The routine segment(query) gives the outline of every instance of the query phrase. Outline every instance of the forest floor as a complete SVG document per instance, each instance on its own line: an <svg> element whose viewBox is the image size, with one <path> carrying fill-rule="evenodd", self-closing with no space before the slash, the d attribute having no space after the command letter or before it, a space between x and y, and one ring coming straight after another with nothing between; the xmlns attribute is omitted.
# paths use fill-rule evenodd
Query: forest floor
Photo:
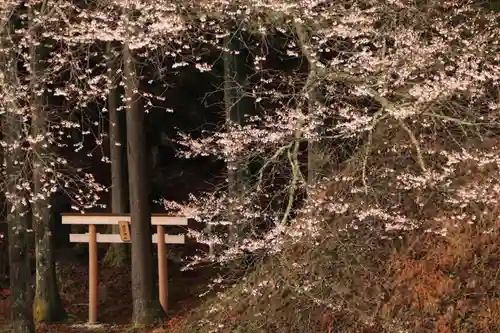
<svg viewBox="0 0 500 333"><path fill-rule="evenodd" d="M68 315L68 323L50 324L42 324L37 327L37 333L80 332L157 332L165 332L167 327L174 325L184 313L198 305L199 301L198 295L205 289L210 270L202 270L181 272L179 268L173 265L169 265L169 320L158 327L145 329L131 329L130 322L132 315L132 305L130 271L130 267L118 268L101 267L99 272L100 282L100 292L101 302L99 306L99 324L93 325L88 324L88 264L84 262L73 262L61 262L59 267L61 280L61 296ZM10 299L8 290L4 289L0 291L0 333L11 331L8 325L10 313Z"/></svg>

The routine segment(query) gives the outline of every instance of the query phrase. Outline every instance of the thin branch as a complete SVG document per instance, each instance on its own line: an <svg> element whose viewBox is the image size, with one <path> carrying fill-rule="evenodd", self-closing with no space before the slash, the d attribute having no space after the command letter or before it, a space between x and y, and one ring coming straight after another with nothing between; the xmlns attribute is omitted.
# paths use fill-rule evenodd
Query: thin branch
<svg viewBox="0 0 500 333"><path fill-rule="evenodd" d="M292 153L288 148L287 155L292 168L292 178L289 190L288 202L283 217L281 221L281 225L285 225L289 218L295 199L295 194L299 177L299 173L298 156L299 146L300 146L298 141L295 141Z"/></svg>
<svg viewBox="0 0 500 333"><path fill-rule="evenodd" d="M410 129L405 123L402 119L398 118L398 121L400 125L407 133L409 137L415 148L417 156L417 161L423 173L426 173L427 171L421 151L418 141L413 133Z"/></svg>
<svg viewBox="0 0 500 333"><path fill-rule="evenodd" d="M289 144L281 147L275 152L271 158L267 160L265 164L260 168L259 173L259 179L257 185L257 189L259 189L262 183L263 179L263 175L266 168L272 163L276 161L283 152L291 147L292 143Z"/></svg>

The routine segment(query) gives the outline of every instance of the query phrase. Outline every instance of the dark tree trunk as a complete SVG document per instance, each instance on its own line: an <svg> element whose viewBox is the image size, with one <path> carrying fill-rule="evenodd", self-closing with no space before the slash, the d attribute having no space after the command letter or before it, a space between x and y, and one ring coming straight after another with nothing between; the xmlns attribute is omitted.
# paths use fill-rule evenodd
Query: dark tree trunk
<svg viewBox="0 0 500 333"><path fill-rule="evenodd" d="M109 128L109 138L111 165L111 179L112 183L111 198L111 209L112 213L126 213L128 209L129 196L128 185L127 164L126 147L125 114L118 111L116 80L117 71L116 68L116 61L111 44L108 42L107 49L109 78L113 83L113 87L108 96ZM129 247L123 243L111 244L104 259L104 264L113 267L119 267L124 265L129 259ZM112 226L112 233L119 234L119 226Z"/></svg>
<svg viewBox="0 0 500 333"><path fill-rule="evenodd" d="M227 129L229 134L234 126L243 125L245 116L248 112L244 98L244 92L241 90L245 83L243 66L244 62L241 58L241 54L236 54L232 52L224 52L224 100L225 104ZM233 206L238 206L237 202L239 198L244 196L246 166L244 161L236 160L227 162L228 184L228 193L230 198L234 199L236 203L228 206L228 213L229 219L232 223L229 233L231 243L237 242L239 235L242 231L243 226L239 220L238 212L234 211ZM240 51L240 47L239 34L233 32L225 37L224 43L226 48L231 51Z"/></svg>
<svg viewBox="0 0 500 333"><path fill-rule="evenodd" d="M147 167L147 155L145 139L144 114L139 106L139 97L136 92L138 85L133 57L126 44L123 50L126 98L127 108L126 112L127 134L127 143L130 197L132 252L131 250L132 271L133 325L140 326L152 324L162 311L154 289L153 252L151 233L151 223Z"/></svg>
<svg viewBox="0 0 500 333"><path fill-rule="evenodd" d="M34 322L46 322L48 323L63 320L66 315L60 296L57 282L54 255L54 244L52 235L54 230L49 207L48 199L39 199L32 204L33 225L35 233L36 278L36 284L35 295L33 305ZM42 161L37 158L46 156L47 152L43 149L40 143L34 147L32 176L33 182L33 193L45 195L42 190L43 168ZM35 109L32 120L32 133L34 137L44 133L45 122L44 111L40 104Z"/></svg>
<svg viewBox="0 0 500 333"><path fill-rule="evenodd" d="M32 303L30 287L30 271L27 224L28 224L26 215L22 215L18 209L8 214L9 232L9 253L11 304L12 333L34 333L35 331L31 309L31 303Z"/></svg>
<svg viewBox="0 0 500 333"><path fill-rule="evenodd" d="M29 244L28 225L27 208L20 203L22 195L17 188L21 171L20 169L24 161L22 149L18 148L14 151L10 151L5 154L6 170L6 189L10 196L9 202L7 204L8 213L7 217L8 227L9 257L10 282L11 298L11 307L12 329L14 333L30 333L35 331L31 309L32 296L30 284L31 276L29 254ZM7 112L6 116L2 120L4 139L8 147L12 147L14 143L18 143L19 139L22 134L22 118L14 113Z"/></svg>
<svg viewBox="0 0 500 333"><path fill-rule="evenodd" d="M319 71L317 65L318 61L314 55L307 46L307 42L310 38L309 34L303 26L299 23L295 23L295 31L297 35L299 47L301 48L303 54L308 61L309 69L308 77L305 85L305 89L308 96L308 112L312 112L317 105L316 103L320 100L320 94L317 88ZM322 159L322 145L318 142L307 141L307 184L312 187L321 176L322 168L326 163Z"/></svg>
<svg viewBox="0 0 500 333"><path fill-rule="evenodd" d="M36 282L35 296L33 303L33 313L35 322L54 322L64 319L66 315L59 293L54 258L53 230L49 205L48 193L44 193L42 180L45 179L45 164L50 157L47 148L43 147L46 142L37 140L32 146L30 157L32 169L32 187L35 200L32 205L33 227L35 231ZM39 40L36 28L30 27L33 43L30 49L30 58L32 70L30 84L32 109L31 132L33 137L46 137L47 116L43 101L43 92L38 91L44 88L40 84L42 52L42 47L37 47L34 43ZM32 22L32 15L30 11L30 21Z"/></svg>
<svg viewBox="0 0 500 333"><path fill-rule="evenodd" d="M25 155L19 143L23 135L23 117L17 113L16 96L6 96L13 99L10 105L6 105L6 112L1 119L3 140L7 145L3 153L5 166L4 189L8 194L7 199L7 215L8 229L11 305L12 333L34 333L35 329L31 310L32 296L30 281L31 274L30 270L29 249L28 220L27 215L28 207L22 203L22 199L27 194L20 191L17 186L25 181L22 169ZM14 86L18 84L16 55L10 53L0 55L0 64L1 70L4 75L4 83ZM1 45L3 50L12 50L10 36L2 36Z"/></svg>
<svg viewBox="0 0 500 333"><path fill-rule="evenodd" d="M44 322L49 323L63 320L66 316L62 301L60 297L56 273L54 258L54 252L51 228L50 214L45 202L40 202L33 205L33 211L35 230L36 252L36 284L35 295L33 303L33 313L35 322Z"/></svg>

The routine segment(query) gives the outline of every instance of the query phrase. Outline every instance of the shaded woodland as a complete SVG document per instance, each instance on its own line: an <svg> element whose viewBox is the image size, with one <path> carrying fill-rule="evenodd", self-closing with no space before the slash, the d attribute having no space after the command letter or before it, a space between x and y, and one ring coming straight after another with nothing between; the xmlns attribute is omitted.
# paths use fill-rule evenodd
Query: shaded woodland
<svg viewBox="0 0 500 333"><path fill-rule="evenodd" d="M287 1L101 1L12 0L1 3L0 92L2 210L0 228L0 332L122 332L129 329L147 332L277 332L496 332L500 327L499 221L497 199L500 192L500 112L500 16L496 2L458 1ZM98 324L88 325L88 245L69 243L69 234L87 229L62 224L61 214L68 212L130 214L132 243L99 244L100 296ZM167 234L184 233L187 243L168 246L169 308L165 313L159 304L155 245L151 241L153 212L189 218L188 227L168 226ZM119 233L118 226L98 226L98 233Z"/></svg>

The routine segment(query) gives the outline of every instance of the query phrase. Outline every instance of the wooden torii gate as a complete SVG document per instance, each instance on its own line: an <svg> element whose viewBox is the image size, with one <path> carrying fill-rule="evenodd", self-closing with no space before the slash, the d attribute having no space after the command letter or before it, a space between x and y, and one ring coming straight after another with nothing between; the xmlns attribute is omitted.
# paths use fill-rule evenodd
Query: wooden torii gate
<svg viewBox="0 0 500 333"><path fill-rule="evenodd" d="M70 234L70 242L77 243L89 243L89 323L96 323L98 315L97 311L99 299L98 292L98 258L97 243L130 243L130 214L91 213L81 214L62 214L62 223L73 225L88 225L88 233L82 234ZM159 289L159 299L162 307L166 312L168 307L167 296L167 290L168 280L167 271L166 244L184 244L185 240L184 235L165 235L164 226L169 225L187 226L189 220L184 217L175 217L164 214L153 214L151 217L151 224L157 226L157 233L152 235L152 242L158 244L158 267ZM119 225L120 229L120 234L101 234L96 232L96 225Z"/></svg>

